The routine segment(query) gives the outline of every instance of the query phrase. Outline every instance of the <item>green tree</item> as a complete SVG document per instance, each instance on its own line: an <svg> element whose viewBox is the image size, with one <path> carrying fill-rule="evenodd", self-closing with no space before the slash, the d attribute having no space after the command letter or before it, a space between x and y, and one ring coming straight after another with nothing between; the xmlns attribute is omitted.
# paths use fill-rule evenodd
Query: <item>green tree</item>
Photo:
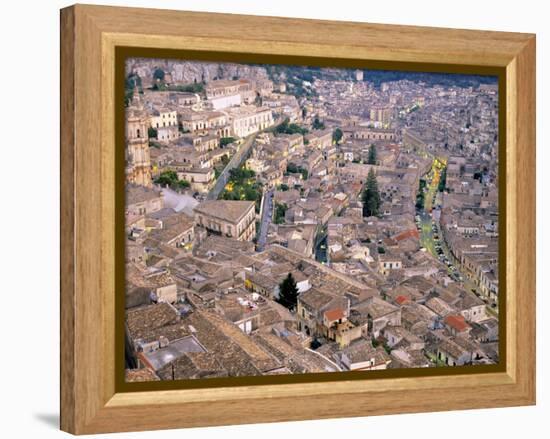
<svg viewBox="0 0 550 439"><path fill-rule="evenodd" d="M341 129L340 128L336 128L333 133L332 137L334 142L337 143L339 143L343 136L343 133Z"/></svg>
<svg viewBox="0 0 550 439"><path fill-rule="evenodd" d="M289 309L289 310L293 310L297 305L298 293L297 283L291 273L288 273L287 277L280 283L279 288L279 297L277 301L282 305Z"/></svg>
<svg viewBox="0 0 550 439"><path fill-rule="evenodd" d="M220 140L220 147L223 148L227 145L232 143L235 142L236 139L233 137L222 137Z"/></svg>
<svg viewBox="0 0 550 439"><path fill-rule="evenodd" d="M288 208L287 204L281 203L276 203L275 208L275 216L274 223L277 224L283 224L285 220L285 215Z"/></svg>
<svg viewBox="0 0 550 439"><path fill-rule="evenodd" d="M291 162L287 164L287 168L286 172L294 174L299 173L302 175L302 180L307 180L309 175L308 170Z"/></svg>
<svg viewBox="0 0 550 439"><path fill-rule="evenodd" d="M379 194L377 182L375 174L373 169L371 168L368 175L363 194L363 216L366 217L374 216L378 215L381 202L380 194Z"/></svg>
<svg viewBox="0 0 550 439"><path fill-rule="evenodd" d="M155 180L155 183L164 187L169 186L174 186L178 181L178 177L176 172L174 171L168 170L170 171L165 171L160 174Z"/></svg>
<svg viewBox="0 0 550 439"><path fill-rule="evenodd" d="M291 162L290 161L287 165L287 172L290 173L298 173L298 166L295 164Z"/></svg>
<svg viewBox="0 0 550 439"><path fill-rule="evenodd" d="M425 198L425 194L422 192L418 192L417 196L416 197L416 201L415 206L417 210L422 210L424 207Z"/></svg>
<svg viewBox="0 0 550 439"><path fill-rule="evenodd" d="M204 91L204 85L201 83L196 83L196 82L192 84L180 85L171 85L169 88L170 91L184 92L193 93L200 93Z"/></svg>
<svg viewBox="0 0 550 439"><path fill-rule="evenodd" d="M153 79L160 82L163 81L164 81L165 76L165 72L160 68L156 68L153 73Z"/></svg>
<svg viewBox="0 0 550 439"><path fill-rule="evenodd" d="M296 133L304 135L307 134L308 130L295 123L290 123L288 118L284 119L274 130L275 134L296 134Z"/></svg>
<svg viewBox="0 0 550 439"><path fill-rule="evenodd" d="M185 180L178 180L177 185L178 188L181 189L185 189L190 187L191 186L189 181Z"/></svg>
<svg viewBox="0 0 550 439"><path fill-rule="evenodd" d="M443 192L445 190L446 186L446 166L442 171L440 177L440 179L438 185L438 190L439 192ZM479 178L481 182L481 174Z"/></svg>
<svg viewBox="0 0 550 439"><path fill-rule="evenodd" d="M317 117L316 116L312 125L312 128L316 130L320 130L325 129L325 126L323 122Z"/></svg>
<svg viewBox="0 0 550 439"><path fill-rule="evenodd" d="M252 186L248 185L244 187L244 198L248 201L255 201L258 197L258 193L256 189Z"/></svg>
<svg viewBox="0 0 550 439"><path fill-rule="evenodd" d="M140 91L142 90L142 85L141 78L136 73L133 73L129 74L125 81L125 89L133 92L134 88L137 86Z"/></svg>
<svg viewBox="0 0 550 439"><path fill-rule="evenodd" d="M372 165L376 165L377 159L377 155L376 146L373 144L371 144L369 148L368 155L368 159L367 163Z"/></svg>
<svg viewBox="0 0 550 439"><path fill-rule="evenodd" d="M235 168L230 170L230 181L241 184L246 180L255 177L255 172L252 170L247 169L243 167L239 168Z"/></svg>
<svg viewBox="0 0 550 439"><path fill-rule="evenodd" d="M151 90L156 91L165 91L167 88L165 83L163 82L156 82L151 88Z"/></svg>
<svg viewBox="0 0 550 439"><path fill-rule="evenodd" d="M157 138L158 133L156 129L152 127L149 127L148 130L148 137L151 138Z"/></svg>

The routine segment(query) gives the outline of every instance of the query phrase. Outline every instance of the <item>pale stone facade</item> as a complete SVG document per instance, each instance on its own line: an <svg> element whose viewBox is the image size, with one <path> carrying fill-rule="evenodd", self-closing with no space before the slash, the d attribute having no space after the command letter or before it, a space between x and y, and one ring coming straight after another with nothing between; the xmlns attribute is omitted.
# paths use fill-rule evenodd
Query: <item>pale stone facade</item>
<svg viewBox="0 0 550 439"><path fill-rule="evenodd" d="M209 233L224 236L242 241L250 241L255 238L256 231L255 220L256 216L255 213L254 202L249 201L214 200L216 201L205 201L195 208L195 224L206 229Z"/></svg>
<svg viewBox="0 0 550 439"><path fill-rule="evenodd" d="M271 109L266 108L248 107L241 107L231 111L229 115L231 122L232 131L235 136L241 137L245 137L249 135L272 126L274 123Z"/></svg>

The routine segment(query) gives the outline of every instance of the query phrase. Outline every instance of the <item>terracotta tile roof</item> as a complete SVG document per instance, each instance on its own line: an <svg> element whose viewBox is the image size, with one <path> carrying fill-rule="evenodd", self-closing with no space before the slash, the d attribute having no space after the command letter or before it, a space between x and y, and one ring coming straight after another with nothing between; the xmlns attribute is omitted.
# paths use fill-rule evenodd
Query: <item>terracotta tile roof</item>
<svg viewBox="0 0 550 439"><path fill-rule="evenodd" d="M324 313L325 317L329 322L338 320L344 317L345 315L344 310L341 308L337 308L335 309L329 310Z"/></svg>
<svg viewBox="0 0 550 439"><path fill-rule="evenodd" d="M466 323L464 317L461 315L447 315L444 320L445 324L449 326L459 332L462 332L468 329L469 327L468 323Z"/></svg>
<svg viewBox="0 0 550 439"><path fill-rule="evenodd" d="M410 229L397 235L393 237L393 239L399 242L403 240L405 240L411 238L419 239L419 234L418 230L414 229Z"/></svg>
<svg viewBox="0 0 550 439"><path fill-rule="evenodd" d="M395 302L400 305L401 305L411 300L406 296L404 295L400 295L395 298Z"/></svg>

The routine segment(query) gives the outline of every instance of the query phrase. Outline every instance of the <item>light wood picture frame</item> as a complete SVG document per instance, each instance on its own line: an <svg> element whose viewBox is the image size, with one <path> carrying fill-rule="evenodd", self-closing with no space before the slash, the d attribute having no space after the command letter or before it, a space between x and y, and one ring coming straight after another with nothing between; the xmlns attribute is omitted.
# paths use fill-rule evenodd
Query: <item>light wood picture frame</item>
<svg viewBox="0 0 550 439"><path fill-rule="evenodd" d="M267 422L524 405L535 404L535 35L525 34L372 24L82 5L76 5L61 10L61 430L77 434ZM503 108L500 131L502 146L500 205L504 206L501 271L505 274L502 326L506 335L499 367L485 372L378 376L363 378L293 382L208 386L128 391L118 382L120 361L116 335L122 317L117 314L117 270L116 223L121 214L116 198L117 113L116 74L117 53L123 48L136 48L154 51L188 51L224 54L225 60L260 59L308 58L341 65L344 59L380 67L394 66L417 71L429 64L436 71L478 71L498 72ZM253 409L254 417L242 417Z"/></svg>

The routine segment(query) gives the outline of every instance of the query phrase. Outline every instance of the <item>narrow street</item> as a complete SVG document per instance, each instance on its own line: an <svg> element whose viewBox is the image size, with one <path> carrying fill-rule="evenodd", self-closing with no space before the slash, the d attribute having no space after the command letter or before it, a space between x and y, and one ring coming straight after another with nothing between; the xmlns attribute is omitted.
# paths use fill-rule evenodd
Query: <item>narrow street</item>
<svg viewBox="0 0 550 439"><path fill-rule="evenodd" d="M230 171L241 166L248 157L254 143L257 134L250 134L239 147L237 151L231 159L217 179L215 184L206 197L207 200L217 200L230 178Z"/></svg>
<svg viewBox="0 0 550 439"><path fill-rule="evenodd" d="M206 197L207 200L216 200L223 191L230 177L230 171L233 169L239 168L249 156L255 141L257 135L268 130L270 130L278 126L282 122L279 122L270 127L247 136L236 152L217 179L215 185L209 192Z"/></svg>
<svg viewBox="0 0 550 439"><path fill-rule="evenodd" d="M273 203L274 189L271 189L264 194L262 201L263 205L261 222L260 225L260 230L257 245L257 251L263 251L266 243L268 230L272 220L273 216L273 209L274 205Z"/></svg>
<svg viewBox="0 0 550 439"><path fill-rule="evenodd" d="M462 283L466 292L478 294L477 287L472 280L467 277L460 269L460 263L451 252L446 243L440 228L438 216L434 214L434 209L439 209L440 199L440 195L438 188L441 175L441 171L436 164L435 158L431 169L425 176L427 184L425 194L425 198L424 207L421 211L417 211L416 223L420 234L420 241L421 245L428 252L442 263L446 265L449 276L455 280ZM493 313L499 312L494 309L489 309Z"/></svg>
<svg viewBox="0 0 550 439"><path fill-rule="evenodd" d="M330 263L329 259L328 244L327 226L322 226L318 231L316 235L314 251L315 255L315 260L324 264L328 264Z"/></svg>
<svg viewBox="0 0 550 439"><path fill-rule="evenodd" d="M424 211L419 213L420 220L419 224L420 240L421 246L425 248L430 254L436 258L439 258L435 247L435 242L434 235L432 227L432 219L430 215Z"/></svg>
<svg viewBox="0 0 550 439"><path fill-rule="evenodd" d="M437 250L438 239L434 237L435 233L432 213L434 206L434 200L436 200L440 176L440 172L436 164L436 160L434 159L431 169L425 176L427 184L427 189L424 194L424 208L420 211L418 211L416 220L420 235L420 240L422 247L426 248L426 250L436 258L440 259Z"/></svg>

